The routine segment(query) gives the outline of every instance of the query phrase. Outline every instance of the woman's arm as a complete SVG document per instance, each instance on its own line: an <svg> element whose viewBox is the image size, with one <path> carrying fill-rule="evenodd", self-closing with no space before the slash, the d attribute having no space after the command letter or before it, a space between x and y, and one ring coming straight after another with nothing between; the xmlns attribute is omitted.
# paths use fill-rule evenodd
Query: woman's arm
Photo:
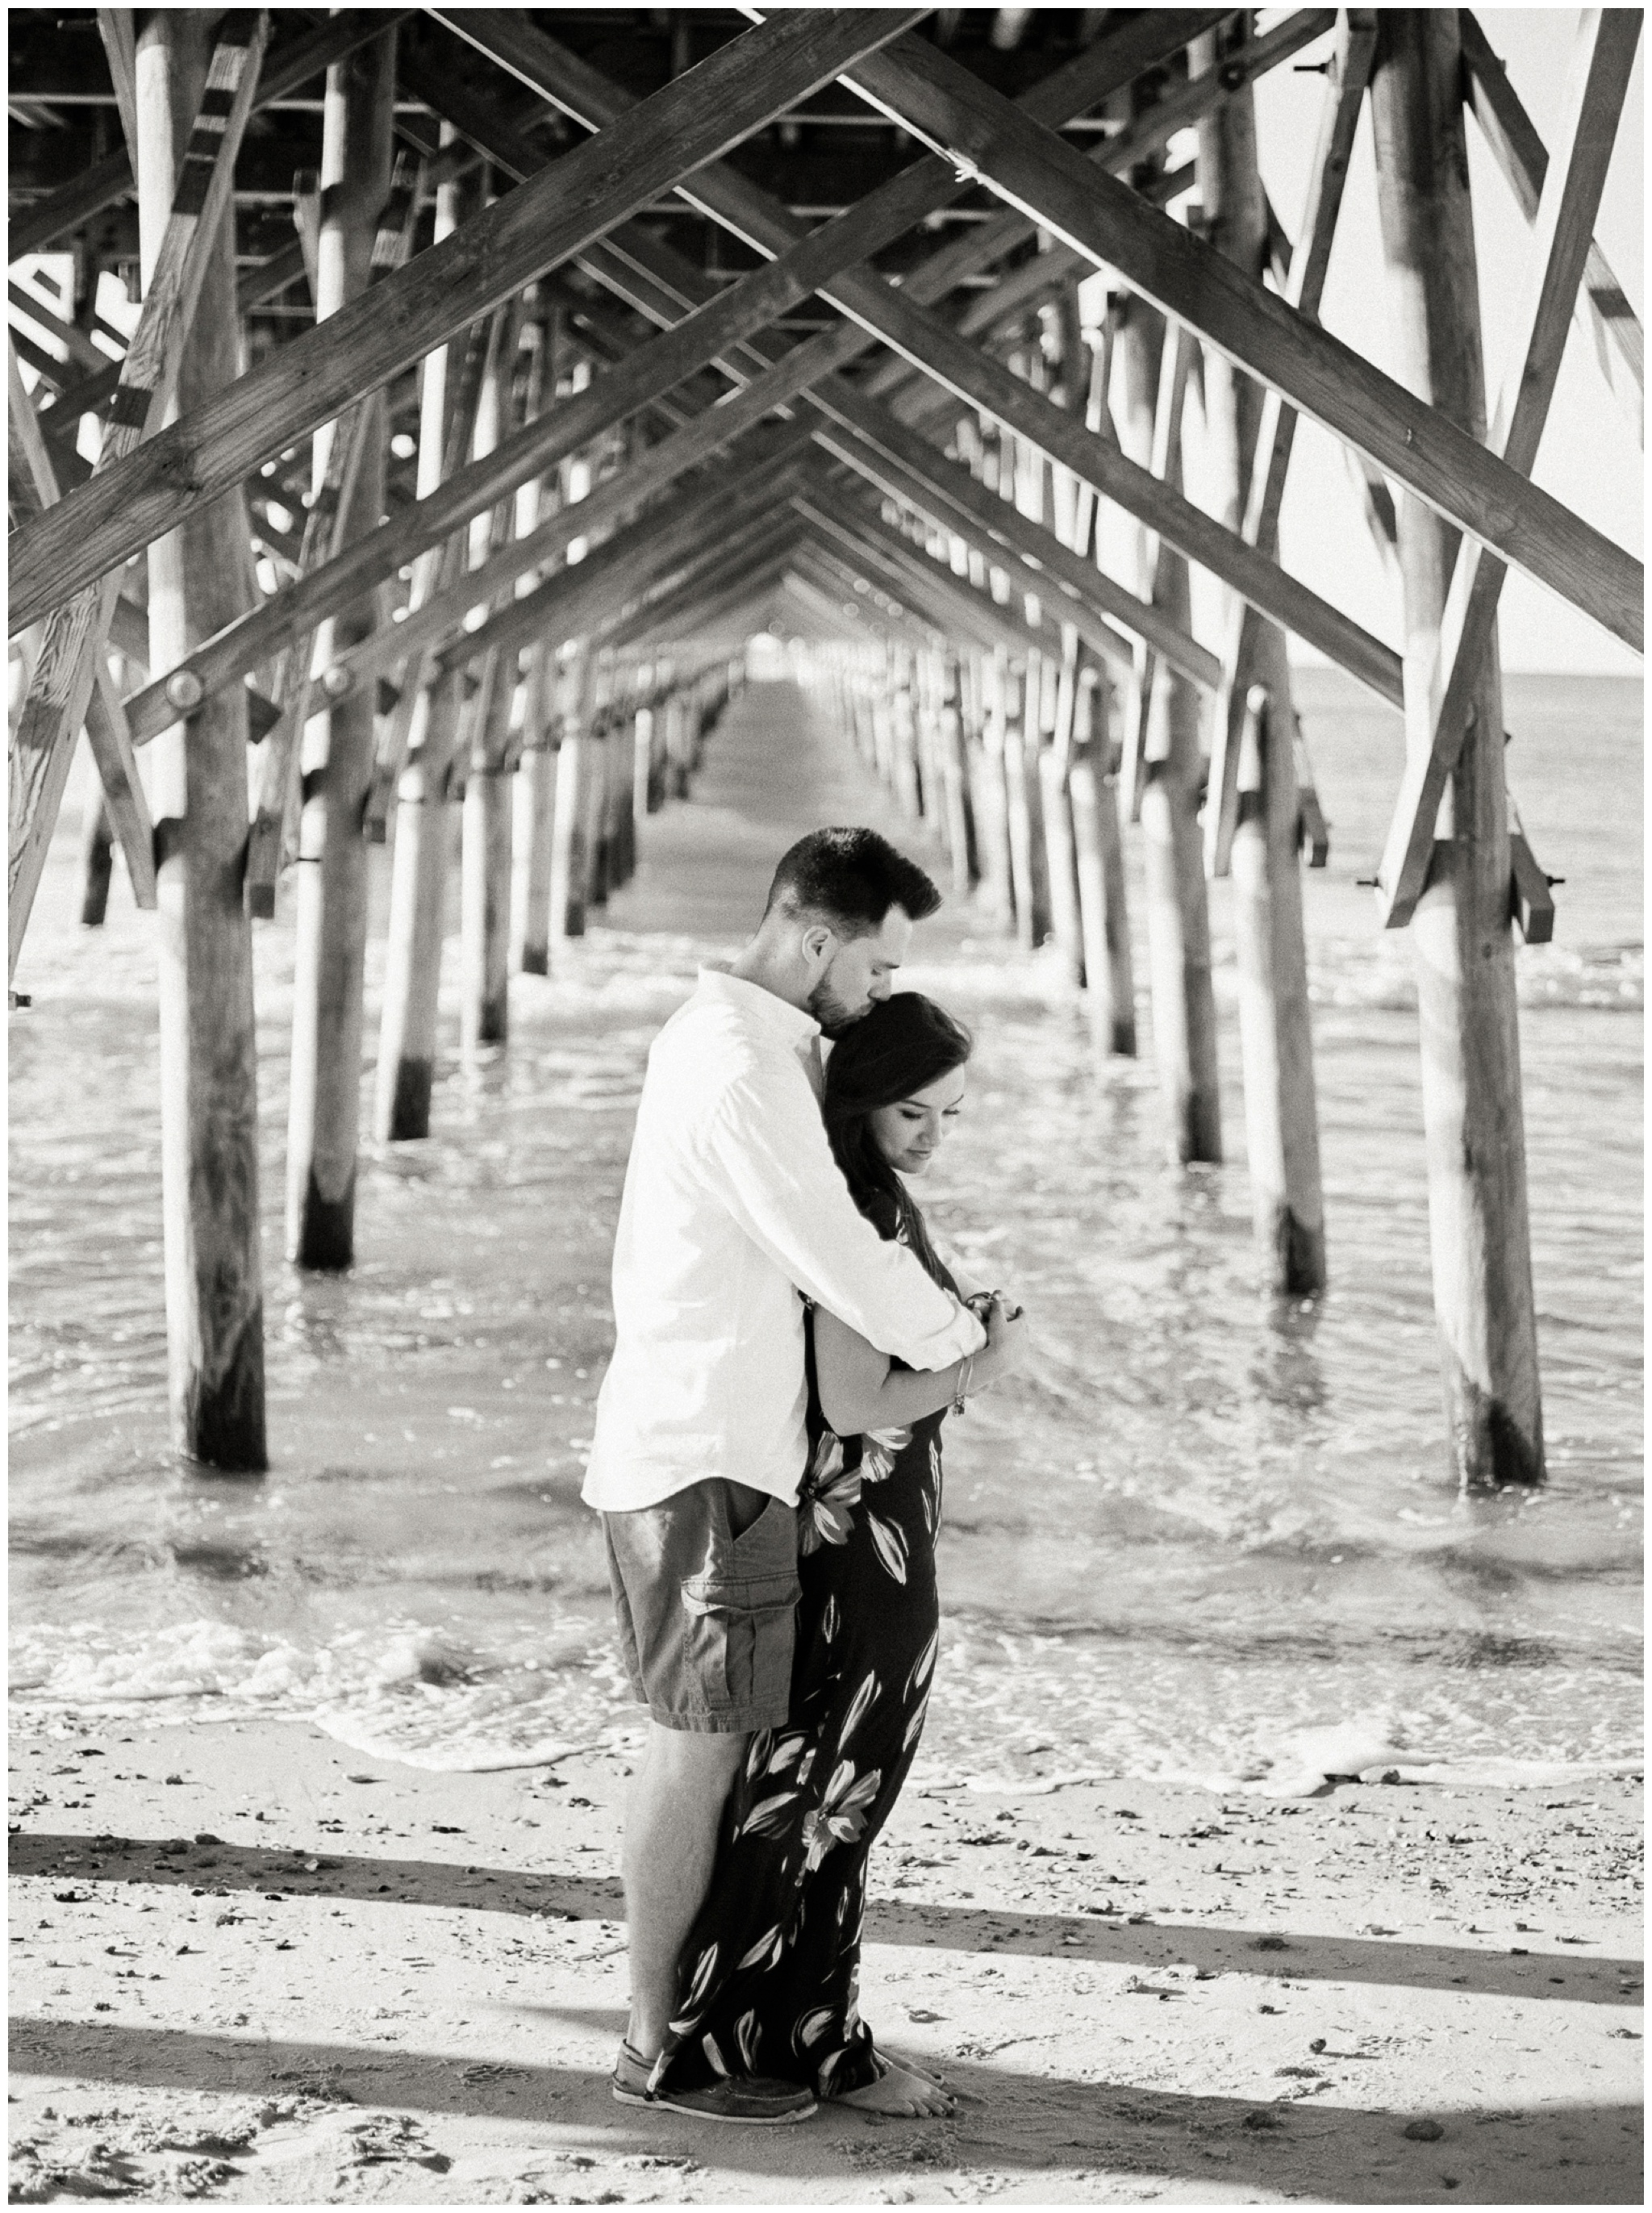
<svg viewBox="0 0 1652 2213"><path fill-rule="evenodd" d="M832 1429L840 1436L853 1436L910 1424L954 1403L962 1386L967 1396L1001 1377L1012 1364L1019 1348L1021 1325L1009 1321L1000 1307L994 1307L987 1320L988 1343L980 1352L938 1372L895 1370L887 1356L825 1308L817 1308L814 1316L816 1372L822 1411Z"/></svg>

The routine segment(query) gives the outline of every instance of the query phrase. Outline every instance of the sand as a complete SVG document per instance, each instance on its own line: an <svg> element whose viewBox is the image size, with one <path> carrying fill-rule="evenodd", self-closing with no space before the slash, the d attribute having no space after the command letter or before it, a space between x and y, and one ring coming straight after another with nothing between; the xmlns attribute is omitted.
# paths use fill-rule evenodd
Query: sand
<svg viewBox="0 0 1652 2213"><path fill-rule="evenodd" d="M955 2119L897 2123L827 2107L805 2125L753 2131L617 2107L605 2080L625 2009L626 1970L617 1864L626 1765L612 1752L485 1777L430 1773L359 1755L301 1724L141 1728L86 1716L27 1728L13 1746L11 2194L17 2202L128 2196L160 2203L626 2204L1017 2202L1640 2203L1639 1790L1626 1778L1518 1789L1364 1781L1295 1801L1131 1782L979 1792L923 1764L874 1859L863 2009L886 2041L937 2066L959 2093Z"/></svg>

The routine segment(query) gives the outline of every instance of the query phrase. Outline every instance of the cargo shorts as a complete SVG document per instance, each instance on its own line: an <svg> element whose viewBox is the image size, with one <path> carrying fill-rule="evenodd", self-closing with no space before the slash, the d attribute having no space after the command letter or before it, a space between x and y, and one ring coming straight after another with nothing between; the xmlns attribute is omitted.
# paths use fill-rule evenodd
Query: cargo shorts
<svg viewBox="0 0 1652 2213"><path fill-rule="evenodd" d="M601 1514L622 1655L634 1696L662 1727L698 1734L742 1733L783 1726L789 1714L796 1610L799 1596L796 1509L778 1498L727 1479L710 1478L648 1508Z"/></svg>

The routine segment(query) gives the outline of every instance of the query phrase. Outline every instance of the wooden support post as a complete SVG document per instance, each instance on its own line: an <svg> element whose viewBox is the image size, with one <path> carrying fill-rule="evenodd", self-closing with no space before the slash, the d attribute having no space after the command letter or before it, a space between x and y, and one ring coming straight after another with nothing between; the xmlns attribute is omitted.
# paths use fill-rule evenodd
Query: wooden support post
<svg viewBox="0 0 1652 2213"><path fill-rule="evenodd" d="M151 758L157 875L157 949L162 1132L162 1202L170 1409L174 1444L190 1457L225 1472L258 1473L266 1467L255 1029L250 925L242 910L240 874L247 828L246 692L237 686L157 739ZM135 52L140 241L146 285L150 283L190 131L207 81L211 19L199 11L158 10L147 21ZM149 552L150 668L165 674L201 639L240 613L247 516L239 491L197 510ZM197 406L238 374L232 213L226 204L217 219L176 382L180 406Z"/></svg>
<svg viewBox="0 0 1652 2213"><path fill-rule="evenodd" d="M1045 672L1056 680L1051 742L1040 747L1039 759L1043 829L1053 941L1070 985L1081 989L1086 979L1086 958L1076 877L1075 831L1067 783L1072 754L1079 670L1079 632L1071 624L1063 624L1061 660ZM1051 397L1058 405L1071 407L1079 391L1078 361L1082 350L1076 286L1064 285L1058 304L1062 354ZM1051 468L1051 502L1056 537L1076 552L1076 479L1057 464ZM1033 361L1034 370L1043 370L1041 353ZM1041 485L1043 457L1035 455Z"/></svg>
<svg viewBox="0 0 1652 2213"><path fill-rule="evenodd" d="M515 808L520 833L521 867L513 869L512 963L521 973L548 973L551 850L554 825L556 766L553 708L557 680L556 648L545 636L530 643L525 683L520 757L515 782ZM554 305L543 312L527 334L533 351L529 412L533 417L554 408L564 347L564 309ZM545 516L547 480L536 479L517 493L517 544L531 540Z"/></svg>
<svg viewBox="0 0 1652 2213"><path fill-rule="evenodd" d="M979 842L983 898L991 918L1008 935L1015 927L1013 877L1004 754L1010 679L1007 649L1001 645L984 654L978 649L971 655L975 670L977 743L972 745L969 756L973 806Z"/></svg>
<svg viewBox="0 0 1652 2213"><path fill-rule="evenodd" d="M655 716L650 704L639 704L636 710L633 722L632 817L638 832L655 805Z"/></svg>
<svg viewBox="0 0 1652 2213"><path fill-rule="evenodd" d="M550 894L550 930L552 942L584 935L590 860L588 818L592 740L587 734L590 712L593 656L582 649L565 671L558 707L561 734L558 756ZM680 727L680 704L674 695L671 704L674 728ZM686 770L678 796L686 794Z"/></svg>
<svg viewBox="0 0 1652 2213"><path fill-rule="evenodd" d="M1562 128L1536 218L1529 268L1515 332L1514 351L1489 431L1488 446L1517 467L1531 468L1535 462L1587 253L1588 228L1599 203L1638 41L1639 10L1587 10L1580 25L1563 106ZM1493 631L1504 568L1472 540L1460 547L1450 583L1437 662L1421 684L1407 681L1407 771L1378 874L1380 903L1387 928L1402 927L1426 876L1438 809L1471 711L1472 693ZM1419 726L1423 716L1429 725L1426 745Z"/></svg>
<svg viewBox="0 0 1652 2213"><path fill-rule="evenodd" d="M916 822L923 813L919 788L916 710L914 694L916 679L915 657L909 649L901 650L895 665L892 701L894 794L902 815L910 822Z"/></svg>
<svg viewBox="0 0 1652 2213"><path fill-rule="evenodd" d="M1325 1226L1298 843L1300 807L1294 760L1295 717L1284 634L1264 618L1245 623L1242 604L1231 614L1229 628L1246 638L1246 664L1228 680L1264 689L1260 708L1250 718L1250 762L1240 764L1239 799L1231 850L1247 1144L1256 1240L1270 1290L1297 1296L1319 1293L1326 1283ZM1199 124L1199 175L1206 233L1213 247L1259 281L1268 254L1267 210L1258 167L1254 95L1248 83ZM1253 467L1271 467L1273 452L1258 442L1264 403L1261 389L1224 357L1212 352L1205 359L1204 406L1213 491L1230 527L1244 524ZM1222 33L1196 40L1190 60L1198 72L1220 71L1228 58ZM1270 521L1262 549L1277 553L1277 531Z"/></svg>
<svg viewBox="0 0 1652 2213"><path fill-rule="evenodd" d="M1220 1101L1207 893L1198 813L1203 771L1198 696L1181 674L1161 663L1149 707L1140 772L1147 928L1155 1049L1165 1106L1168 1154L1180 1163L1220 1161L1222 1155ZM1181 381L1160 371L1167 348L1164 320L1148 302L1133 296L1125 305L1116 346L1122 376L1119 442L1138 462L1162 461L1165 482L1180 488ZM1143 562L1143 586L1180 628L1190 626L1191 595L1186 560L1165 544L1153 563Z"/></svg>
<svg viewBox="0 0 1652 2213"><path fill-rule="evenodd" d="M961 703L960 671L956 655L948 652L942 667L937 745L954 894L960 901L968 896L974 877L974 842L966 771Z"/></svg>
<svg viewBox="0 0 1652 2213"><path fill-rule="evenodd" d="M107 802L100 789L88 794L85 818L82 826L80 858L81 898L80 922L83 927L101 927L105 921L107 899L113 875L113 834Z"/></svg>
<svg viewBox="0 0 1652 2213"><path fill-rule="evenodd" d="M1428 880L1411 925L1416 947L1434 1288L1451 1460L1460 1482L1473 1489L1543 1478L1544 1453L1530 1251L1509 882L1500 671L1494 631L1481 663L1470 728L1450 778L1448 832L1436 839ZM1477 266L1461 101L1462 62L1455 9L1381 9L1371 97L1380 209L1401 377L1411 390L1474 438L1486 434ZM1457 536L1415 497L1398 499L1399 553L1404 585L1407 686L1423 678L1438 650Z"/></svg>
<svg viewBox="0 0 1652 2213"><path fill-rule="evenodd" d="M338 1270L353 1263L369 854L362 825L374 753L373 694L363 686L348 692L302 734L303 802L300 832L287 1174L287 1256L302 1266ZM395 40L393 33L332 66L327 73L323 127L323 211L318 247L317 319L338 314L368 288L378 216L389 193ZM383 508L384 430L381 402L364 406L353 493L343 522L346 536L358 537L376 527ZM369 594L323 625L319 652L322 661L369 634L377 620L376 601ZM314 440L314 482L325 482L331 434L325 430Z"/></svg>
<svg viewBox="0 0 1652 2213"><path fill-rule="evenodd" d="M606 659L593 648L590 708L583 726L586 752L584 765L586 885L586 907L605 907L613 879L611 835L613 787L608 722L609 694ZM698 768L699 735L697 700L691 691L686 726L690 732L691 768Z"/></svg>
<svg viewBox="0 0 1652 2213"><path fill-rule="evenodd" d="M375 1082L374 1129L381 1142L412 1141L428 1137L434 1075L448 857L448 782L459 720L462 671L431 672L415 654L403 673L404 698L411 691L406 762L399 777L382 1010ZM468 449L473 416L462 391L449 417L449 398L460 358L475 359L477 393L480 383L479 333L472 332L468 346L442 345L425 357L421 386L417 489L420 499L430 496ZM435 216L438 240L454 230L479 200L484 180L474 173L439 186ZM415 601L433 589L438 575L465 559L462 541L450 551L433 549L414 575L411 596Z"/></svg>
<svg viewBox="0 0 1652 2213"><path fill-rule="evenodd" d="M1369 9L1343 10L1327 72L1319 136L1300 235L1283 277L1284 296L1304 316L1316 321L1375 43L1375 15ZM1211 761L1204 824L1207 866L1212 876L1227 874L1236 811L1237 747L1260 628L1266 618L1234 596L1228 607L1222 676L1211 730ZM1297 419L1277 393L1265 393L1253 436L1247 416L1248 487L1240 493L1245 542L1277 556L1277 527ZM1373 515L1380 495L1392 523L1392 499L1384 480L1364 457L1344 447L1344 454L1355 460L1363 501ZM1232 391L1236 373L1224 362L1218 392ZM1236 462L1229 459L1229 507ZM1231 448L1236 426L1230 421L1225 436ZM1245 204L1253 206L1259 194L1259 186ZM1233 228L1224 218L1218 227L1225 233Z"/></svg>
<svg viewBox="0 0 1652 2213"><path fill-rule="evenodd" d="M518 649L510 644L488 652L483 666L462 803L460 1004L460 1054L469 1062L481 1046L505 1043L509 1029L509 969L514 763L511 757L510 718L517 676ZM521 324L520 300L496 324L474 432L476 454L484 458L517 427L513 389ZM517 502L502 501L479 539L482 560L510 537Z"/></svg>
<svg viewBox="0 0 1652 2213"><path fill-rule="evenodd" d="M1086 1003L1094 1046L1100 1055L1134 1058L1137 1051L1133 971L1120 831L1117 775L1111 771L1105 677L1099 667L1081 665L1075 711L1072 759L1068 777L1087 987Z"/></svg>
<svg viewBox="0 0 1652 2213"><path fill-rule="evenodd" d="M1028 801L1029 773L1035 775L1040 659L1034 649L1021 666L1006 670L1005 706L1003 730L1003 757L1011 882L1014 902L1015 937L1024 949L1032 950L1041 941L1043 917L1039 911L1034 868L1033 824Z"/></svg>
<svg viewBox="0 0 1652 2213"><path fill-rule="evenodd" d="M514 771L491 754L479 760L479 745L468 768L462 805L460 1021L461 1053L468 1061L481 1046L503 1044L508 1037L508 966Z"/></svg>
<svg viewBox="0 0 1652 2213"><path fill-rule="evenodd" d="M522 973L543 975L548 972L550 872L557 765L552 711L557 668L551 646L543 643L532 648L525 693L521 755L516 776L516 808L522 826L521 868L513 869L513 939L515 967Z"/></svg>
<svg viewBox="0 0 1652 2213"><path fill-rule="evenodd" d="M1076 692L1076 637L1069 632L1068 648L1059 665L1046 664L1045 675L1056 678L1055 724L1047 742L1040 742L1038 758L1044 847L1050 909L1052 938L1068 982L1075 989L1082 988L1085 979L1085 956L1077 892L1073 826L1067 790Z"/></svg>

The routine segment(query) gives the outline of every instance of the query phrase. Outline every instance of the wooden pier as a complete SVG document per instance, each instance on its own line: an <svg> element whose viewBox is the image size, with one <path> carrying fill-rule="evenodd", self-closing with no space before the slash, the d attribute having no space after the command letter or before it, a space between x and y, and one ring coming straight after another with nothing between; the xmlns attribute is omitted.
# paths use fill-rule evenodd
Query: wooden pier
<svg viewBox="0 0 1652 2213"><path fill-rule="evenodd" d="M1393 820L1375 889L1380 923L1415 940L1435 1284L1449 1454L1466 1486L1537 1482L1545 1472L1521 1117L1514 948L1553 929L1553 900L1506 798L1497 602L1512 567L1641 651L1642 566L1532 480L1569 328L1579 326L1601 371L1601 430L1639 466L1643 332L1593 233L1641 28L1638 10L1582 11L1558 128L1545 145L1473 15L1462 9L515 9L13 10L9 485L11 528L10 974L82 731L101 783L83 840L83 923L101 920L115 860L159 932L168 1317L176 1443L226 1471L265 1466L251 935L282 910L296 929L285 1249L300 1268L352 1265L370 871L391 883L372 1136L412 1143L430 1134L447 881L460 870L460 1049L508 1051L511 974L552 971L695 779L757 629L800 643L800 667L979 924L1051 960L1089 1015L1098 1066L1137 1054L1138 966L1173 1162L1223 1158L1208 885L1232 877L1247 1154L1262 1283L1313 1296L1339 1256L1321 1192L1303 907L1326 836L1292 704L1290 638L1405 712ZM1393 576L1401 651L1279 559L1279 513L1301 416L1348 448L1350 527L1376 533ZM1350 162L1374 158L1394 377L1321 326L1319 314ZM1527 284L1510 358L1483 358L1466 142L1478 133L1530 230ZM1275 210L1258 167L1257 81L1290 66L1321 74L1321 119L1303 207ZM1131 560L1103 558L1106 513L1130 519ZM1124 854L1141 839L1143 911L1128 912ZM1195 627L1198 576L1221 586L1222 621Z"/></svg>

